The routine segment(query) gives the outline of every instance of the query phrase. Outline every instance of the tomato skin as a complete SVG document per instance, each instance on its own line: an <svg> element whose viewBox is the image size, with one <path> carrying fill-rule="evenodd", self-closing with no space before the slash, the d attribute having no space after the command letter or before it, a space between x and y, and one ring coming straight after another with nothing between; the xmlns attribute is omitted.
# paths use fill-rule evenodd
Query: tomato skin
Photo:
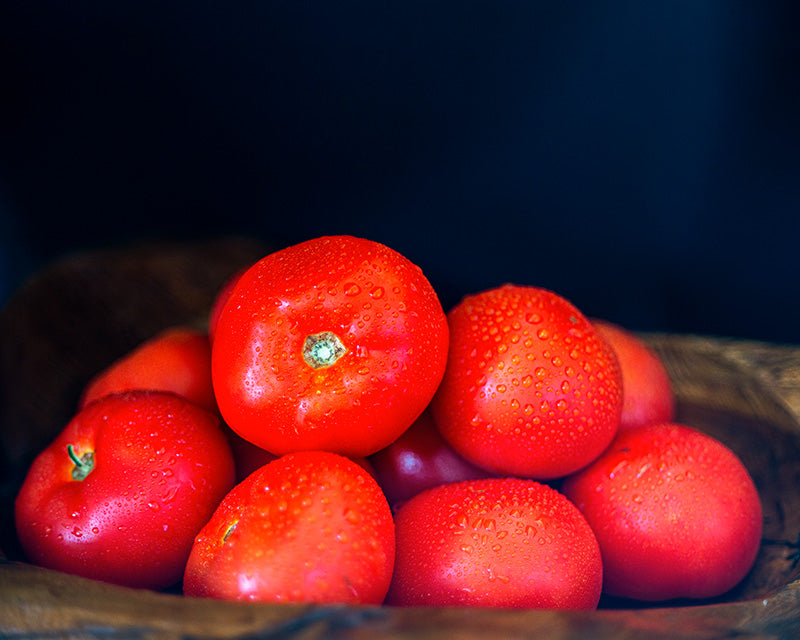
<svg viewBox="0 0 800 640"><path fill-rule="evenodd" d="M662 601L677 598L707 598L720 595L736 585L751 568L759 548L762 530L762 507L755 485L739 458L720 442L697 430L682 424L664 423L620 431L612 444L597 461L564 481L562 490L578 507L593 527L602 551L605 575L604 591L610 595L646 601Z"/></svg>
<svg viewBox="0 0 800 640"><path fill-rule="evenodd" d="M447 356L448 326L438 297L420 269L403 256L379 243L348 236L316 238L266 256L240 275L219 316L212 349L212 377L220 410L227 424L244 438L277 455L302 450L327 450L355 457L368 455L391 443L419 416L430 400L443 375ZM324 350L327 355L344 351L332 365L315 368L307 363L303 350L312 344L311 337L332 335L339 341L335 348L329 342Z"/></svg>
<svg viewBox="0 0 800 640"><path fill-rule="evenodd" d="M240 269L228 277L223 283L216 295L209 310L208 319L208 334L209 342L213 343L216 327L223 308L240 276L246 271L246 267Z"/></svg>
<svg viewBox="0 0 800 640"><path fill-rule="evenodd" d="M562 296L541 288L513 285L505 285L466 297L449 312L450 334L449 360L444 379L432 403L433 416L444 438L466 459L493 472L548 480L564 476L591 462L609 444L618 428L622 406L622 380L615 354L582 313Z"/></svg>
<svg viewBox="0 0 800 640"><path fill-rule="evenodd" d="M374 467L376 477L390 504L395 507L422 491L442 484L489 477L491 474L485 470L472 464L457 453L442 437L435 424L430 410L426 410L394 443L368 457Z"/></svg>
<svg viewBox="0 0 800 640"><path fill-rule="evenodd" d="M632 428L646 424L673 421L675 414L674 406L675 402L669 375L660 357L632 332L606 320L592 319L593 324L601 335L611 346L617 356L622 376L623 386L623 407L620 422L620 429Z"/></svg>
<svg viewBox="0 0 800 640"><path fill-rule="evenodd" d="M232 600L281 602L316 602L362 604L381 604L387 592L393 568L395 549L394 524L389 506L373 477L362 467L351 460L330 452L306 451L285 455L256 470L228 494L197 537L187 564L184 580L184 595Z"/></svg>
<svg viewBox="0 0 800 640"><path fill-rule="evenodd" d="M575 506L555 489L535 481L517 478L490 478L443 485L422 492L401 506L395 515L397 544L394 575L386 603L400 605L504 607L592 610L597 607L601 595L602 567L599 548L591 528Z"/></svg>
<svg viewBox="0 0 800 640"><path fill-rule="evenodd" d="M75 415L53 442L36 457L15 500L15 520L18 536L27 558L35 565L125 586L160 589L179 582L194 539L234 481L233 457L216 416L169 392L134 391L102 397ZM67 453L70 444L77 458L93 451L94 467L83 480L72 479L75 465Z"/></svg>
<svg viewBox="0 0 800 640"><path fill-rule="evenodd" d="M233 453L236 469L236 483L240 482L256 470L280 457L261 448L246 440L228 428L224 428ZM376 473L372 462L366 457L350 458L362 467L376 478Z"/></svg>
<svg viewBox="0 0 800 640"><path fill-rule="evenodd" d="M211 377L211 348L206 332L187 326L173 326L160 332L114 362L94 377L87 385L79 402L79 409L97 399L110 394L139 389L171 391L207 410L216 413L217 409Z"/></svg>

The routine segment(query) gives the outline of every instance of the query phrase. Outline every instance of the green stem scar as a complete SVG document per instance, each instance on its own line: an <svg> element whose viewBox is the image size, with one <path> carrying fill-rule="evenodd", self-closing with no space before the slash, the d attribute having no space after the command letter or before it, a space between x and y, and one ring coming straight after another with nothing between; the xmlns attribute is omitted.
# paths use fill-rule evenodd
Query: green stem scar
<svg viewBox="0 0 800 640"><path fill-rule="evenodd" d="M303 348L303 356L306 363L314 369L329 367L335 363L339 358L348 351L337 335L332 332L327 331L307 336Z"/></svg>
<svg viewBox="0 0 800 640"><path fill-rule="evenodd" d="M94 452L90 451L85 452L80 458L77 455L74 450L73 445L67 445L67 452L74 465L71 474L72 480L80 481L84 480L94 468Z"/></svg>
<svg viewBox="0 0 800 640"><path fill-rule="evenodd" d="M222 543L224 544L225 543L236 528L238 524L238 520L232 523L226 530L222 538Z"/></svg>

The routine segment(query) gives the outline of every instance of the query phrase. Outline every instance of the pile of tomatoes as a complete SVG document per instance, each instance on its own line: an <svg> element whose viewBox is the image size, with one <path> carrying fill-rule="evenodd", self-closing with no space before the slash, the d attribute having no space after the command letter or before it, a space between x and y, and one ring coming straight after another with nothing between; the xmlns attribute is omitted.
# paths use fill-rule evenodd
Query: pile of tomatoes
<svg viewBox="0 0 800 640"><path fill-rule="evenodd" d="M131 587L163 589L180 584L185 595L249 601L594 609L603 594L645 601L716 597L736 585L753 565L761 539L762 513L758 493L742 462L718 440L675 420L672 390L662 361L633 334L602 319L589 319L564 297L539 287L508 284L468 296L447 313L420 268L384 244L348 236L320 237L272 253L229 279L210 308L207 328L169 327L100 373L87 385L73 419L33 463L16 500L16 528L28 560L41 566Z"/></svg>

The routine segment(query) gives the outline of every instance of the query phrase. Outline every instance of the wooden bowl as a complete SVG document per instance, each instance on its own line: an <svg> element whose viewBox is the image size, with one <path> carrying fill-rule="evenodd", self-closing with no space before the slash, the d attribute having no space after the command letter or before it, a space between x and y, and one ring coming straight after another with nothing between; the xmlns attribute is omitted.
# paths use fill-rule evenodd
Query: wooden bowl
<svg viewBox="0 0 800 640"><path fill-rule="evenodd" d="M742 458L758 486L764 505L764 541L752 572L733 591L712 601L669 603L653 607L605 599L595 612L441 608L416 608L243 604L185 598L178 594L123 588L26 565L14 534L12 503L33 456L45 447L73 414L82 387L95 372L143 340L172 323L204 323L215 292L230 274L266 254L270 248L248 239L232 238L206 242L139 245L71 255L40 271L19 289L0 314L0 509L0 546L8 557L0 561L0 636L45 637L358 638L444 637L458 639L495 637L596 638L636 638L800 637L800 430L800 347L682 335L647 335L643 337L662 355L676 390L679 420L707 431L727 444Z"/></svg>

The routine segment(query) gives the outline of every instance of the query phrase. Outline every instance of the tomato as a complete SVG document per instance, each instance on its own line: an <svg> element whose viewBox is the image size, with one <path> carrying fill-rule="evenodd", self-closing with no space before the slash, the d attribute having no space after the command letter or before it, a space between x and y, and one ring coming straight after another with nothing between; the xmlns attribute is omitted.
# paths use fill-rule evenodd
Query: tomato
<svg viewBox="0 0 800 640"><path fill-rule="evenodd" d="M616 357L585 316L565 298L545 289L508 284L467 297L447 314L451 333L447 371L432 404L433 416L444 438L466 459L493 472L551 480L573 472L595 459L611 441L618 428L622 406L622 381Z"/></svg>
<svg viewBox="0 0 800 640"><path fill-rule="evenodd" d="M207 333L188 326L176 326L167 328L144 342L99 373L87 385L78 404L80 409L92 401L111 393L140 389L171 391L212 412L218 412L211 377L211 350Z"/></svg>
<svg viewBox="0 0 800 640"><path fill-rule="evenodd" d="M246 440L228 428L225 431L232 449L237 473L237 482L244 480L247 476L266 464L275 460L278 456L259 447ZM372 476L376 477L375 469L371 461L365 457L350 458L369 472Z"/></svg>
<svg viewBox="0 0 800 640"><path fill-rule="evenodd" d="M426 410L394 443L372 455L369 459L373 465L377 479L391 505L396 506L425 489L452 482L489 477L489 472L474 465L463 458L443 439L434 422L430 411Z"/></svg>
<svg viewBox="0 0 800 640"><path fill-rule="evenodd" d="M620 326L604 320L592 319L592 323L603 338L611 345L618 359L623 381L623 406L619 429L629 428L657 422L671 422L674 418L674 398L670 379L664 364L656 352L651 349L633 333Z"/></svg>
<svg viewBox="0 0 800 640"><path fill-rule="evenodd" d="M266 256L240 275L219 315L212 350L212 375L219 408L227 424L242 437L277 455L302 450L326 450L352 456L366 456L388 445L407 429L427 406L445 371L448 337L447 320L434 289L418 267L398 253L379 243L347 236L316 238Z"/></svg>
<svg viewBox="0 0 800 640"><path fill-rule="evenodd" d="M55 440L35 458L14 503L17 534L27 558L34 564L64 572L127 586L161 589L179 582L195 537L234 482L233 457L216 416L169 392L136 391L106 396L90 404L72 418Z"/></svg>
<svg viewBox="0 0 800 640"><path fill-rule="evenodd" d="M247 269L243 268L230 275L220 288L215 297L210 308L208 316L208 332L209 342L213 342L214 335L219 318L223 308L241 274Z"/></svg>
<svg viewBox="0 0 800 640"><path fill-rule="evenodd" d="M514 607L560 609L595 609L601 596L602 568L600 552L593 532L577 508L553 488L532 480L513 478L490 478L443 485L422 492L401 506L395 515L397 544L394 576L386 602L400 605Z"/></svg>
<svg viewBox="0 0 800 640"><path fill-rule="evenodd" d="M189 596L252 601L381 604L388 589L393 568L395 548L394 525L390 508L377 483L363 467L340 455L322 451L305 451L282 456L255 471L229 493L197 537L187 564L184 580L184 593Z"/></svg>
<svg viewBox="0 0 800 640"><path fill-rule="evenodd" d="M565 480L562 490L579 508L595 531L602 553L604 568L604 591L610 595L646 601L660 601L678 598L706 598L720 595L736 585L751 568L759 548L762 529L762 508L756 488L745 467L735 454L716 439L686 425L667 423L622 430L605 453L591 465Z"/></svg>

